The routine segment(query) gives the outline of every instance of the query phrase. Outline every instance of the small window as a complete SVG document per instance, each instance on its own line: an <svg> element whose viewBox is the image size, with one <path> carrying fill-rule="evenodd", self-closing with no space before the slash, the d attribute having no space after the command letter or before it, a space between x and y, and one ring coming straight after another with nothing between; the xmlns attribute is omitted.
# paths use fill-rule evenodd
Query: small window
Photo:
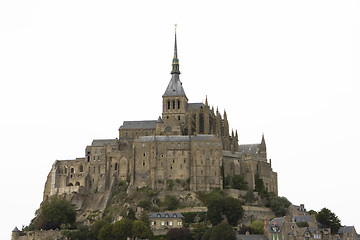
<svg viewBox="0 0 360 240"><path fill-rule="evenodd" d="M174 100L172 101L173 109L175 109L175 101Z"/></svg>
<svg viewBox="0 0 360 240"><path fill-rule="evenodd" d="M144 159L143 161L143 166L147 165L146 164L146 161Z"/></svg>
<svg viewBox="0 0 360 240"><path fill-rule="evenodd" d="M79 170L79 172L83 172L83 165L80 165Z"/></svg>
<svg viewBox="0 0 360 240"><path fill-rule="evenodd" d="M180 109L180 101L178 99L177 103L178 105L178 109ZM180 119L179 118L179 120L180 120Z"/></svg>
<svg viewBox="0 0 360 240"><path fill-rule="evenodd" d="M167 101L167 109L170 109L170 101Z"/></svg>
<svg viewBox="0 0 360 240"><path fill-rule="evenodd" d="M175 219L177 216L177 214L174 213L173 216Z"/></svg>
<svg viewBox="0 0 360 240"><path fill-rule="evenodd" d="M165 217L168 218L170 216L167 214L165 214Z"/></svg>
<svg viewBox="0 0 360 240"><path fill-rule="evenodd" d="M141 147L142 145L142 148L145 148L145 143L142 143Z"/></svg>
<svg viewBox="0 0 360 240"><path fill-rule="evenodd" d="M116 171L118 167L118 163L115 163L115 169Z"/></svg>
<svg viewBox="0 0 360 240"><path fill-rule="evenodd" d="M178 116L178 120L180 120L181 119L179 114Z"/></svg>
<svg viewBox="0 0 360 240"><path fill-rule="evenodd" d="M74 173L74 168L71 168L71 173Z"/></svg>
<svg viewBox="0 0 360 240"><path fill-rule="evenodd" d="M180 149L181 145L179 142L177 145Z"/></svg>

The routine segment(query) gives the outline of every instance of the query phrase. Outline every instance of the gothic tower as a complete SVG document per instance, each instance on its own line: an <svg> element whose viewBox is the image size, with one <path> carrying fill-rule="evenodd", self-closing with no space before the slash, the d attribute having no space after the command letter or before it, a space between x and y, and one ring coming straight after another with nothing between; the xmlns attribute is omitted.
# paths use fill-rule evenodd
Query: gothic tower
<svg viewBox="0 0 360 240"><path fill-rule="evenodd" d="M172 69L171 74L172 76L170 81L165 92L162 97L163 99L163 105L162 118L164 122L173 121L175 118L180 124L184 124L186 116L186 110L188 102L188 98L187 98L181 82L179 77L180 73L179 68L179 61L177 53L177 49L176 28L175 31L175 35L174 56L172 62Z"/></svg>

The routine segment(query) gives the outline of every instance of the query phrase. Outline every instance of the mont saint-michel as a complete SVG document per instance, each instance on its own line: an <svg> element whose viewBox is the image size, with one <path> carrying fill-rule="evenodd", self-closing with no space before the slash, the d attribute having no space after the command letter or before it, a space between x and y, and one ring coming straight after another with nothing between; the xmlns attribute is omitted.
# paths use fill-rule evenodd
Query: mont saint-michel
<svg viewBox="0 0 360 240"><path fill-rule="evenodd" d="M293 239L299 240L322 239L358 239L355 227L341 226L336 216L331 218L332 212L325 208L318 212L306 210L303 204L293 205L284 197L278 197L278 175L272 168L272 161L268 158L264 133L256 144L238 144L238 130L231 131L226 111L221 113L210 104L211 96L205 98L205 102L190 102L185 92L187 84L181 83L176 32L170 82L164 88L161 104L162 112L154 116L153 120L124 120L117 130L119 136L114 139L94 139L90 145L85 147L84 155L72 160L56 160L51 167L45 183L43 198L40 208L30 225L21 230L15 228L12 233L12 238L17 240L38 239L205 239ZM329 224L323 221L322 216L331 220Z"/></svg>

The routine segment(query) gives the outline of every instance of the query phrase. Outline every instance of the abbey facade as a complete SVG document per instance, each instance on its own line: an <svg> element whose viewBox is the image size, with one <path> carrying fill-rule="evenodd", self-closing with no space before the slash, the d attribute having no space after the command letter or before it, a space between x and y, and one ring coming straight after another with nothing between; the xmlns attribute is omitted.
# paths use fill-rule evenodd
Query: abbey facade
<svg viewBox="0 0 360 240"><path fill-rule="evenodd" d="M229 133L229 125L226 112L222 114L210 107L206 98L205 103L190 103L186 95L180 80L179 62L177 52L176 33L175 40L174 56L172 66L171 79L162 97L162 116L156 120L144 121L124 121L119 130L119 138L114 139L94 140L91 145L86 147L84 157L73 160L56 160L52 167L47 179L44 192L44 201L48 196L75 193L73 192L84 194L107 191L116 182L127 180L134 187L146 187L159 190L166 189L169 181L185 182L189 184L189 191L205 191L217 188L223 189L224 176L243 175L250 189L255 187L255 177L256 173L262 179L267 190L278 194L277 173L272 171L271 164L267 159L265 139L263 135L260 144L238 145L238 132Z"/></svg>

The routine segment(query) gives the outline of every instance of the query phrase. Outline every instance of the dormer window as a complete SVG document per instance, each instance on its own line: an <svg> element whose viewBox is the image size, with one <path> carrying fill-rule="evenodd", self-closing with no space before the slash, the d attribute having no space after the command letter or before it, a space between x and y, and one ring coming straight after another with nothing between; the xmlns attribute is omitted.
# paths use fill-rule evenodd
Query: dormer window
<svg viewBox="0 0 360 240"><path fill-rule="evenodd" d="M159 218L162 216L158 213L157 216Z"/></svg>
<svg viewBox="0 0 360 240"><path fill-rule="evenodd" d="M165 217L168 218L170 216L167 214L165 214Z"/></svg>

